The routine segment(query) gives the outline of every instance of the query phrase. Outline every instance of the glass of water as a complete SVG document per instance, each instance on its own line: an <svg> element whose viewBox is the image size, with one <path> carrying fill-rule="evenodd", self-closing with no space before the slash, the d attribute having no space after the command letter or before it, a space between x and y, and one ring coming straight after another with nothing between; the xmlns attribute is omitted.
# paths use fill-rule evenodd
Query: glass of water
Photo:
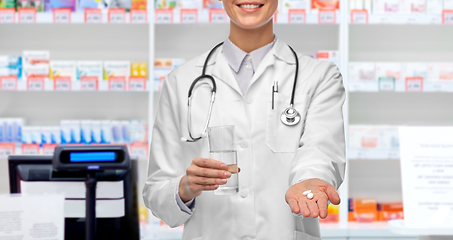
<svg viewBox="0 0 453 240"><path fill-rule="evenodd" d="M214 191L214 194L219 195L224 195L233 194L238 192L238 177L237 154L235 149L234 136L234 126L230 125L222 126L212 127L208 128L208 137L210 154L210 158L216 160L220 161L224 163L228 166L228 170L231 174L231 178L227 179L227 183L223 185L219 185L218 189Z"/></svg>

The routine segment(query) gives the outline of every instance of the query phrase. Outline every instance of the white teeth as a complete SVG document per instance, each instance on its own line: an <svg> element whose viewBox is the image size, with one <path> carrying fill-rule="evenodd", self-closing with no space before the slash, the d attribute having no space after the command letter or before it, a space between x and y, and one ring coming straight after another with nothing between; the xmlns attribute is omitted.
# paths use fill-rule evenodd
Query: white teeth
<svg viewBox="0 0 453 240"><path fill-rule="evenodd" d="M256 5L247 4L243 5L240 5L241 8L252 9L259 8L260 6L261 5Z"/></svg>

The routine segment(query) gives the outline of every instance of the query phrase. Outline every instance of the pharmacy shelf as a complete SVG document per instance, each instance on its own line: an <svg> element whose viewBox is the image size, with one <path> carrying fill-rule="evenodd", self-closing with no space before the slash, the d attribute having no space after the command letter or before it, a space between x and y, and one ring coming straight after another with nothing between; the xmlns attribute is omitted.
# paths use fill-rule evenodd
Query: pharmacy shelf
<svg viewBox="0 0 453 240"><path fill-rule="evenodd" d="M175 8L173 9L156 9L156 24L178 24L182 23L184 24L207 23L215 23L226 24L230 22L223 9L206 9L200 10ZM339 24L341 17L337 11L318 11L307 13L305 11L296 11L289 13L278 13L274 15L274 23L281 24L286 24L290 23L297 24ZM214 15L219 17L212 17Z"/></svg>
<svg viewBox="0 0 453 240"><path fill-rule="evenodd" d="M371 238L380 238L405 239L417 239L408 235L402 235L393 233L390 231L386 222L375 222L373 223L351 223L347 224L347 227L343 227L338 224L321 224L321 235L323 239L331 239L333 238L338 239ZM177 240L181 239L182 235L182 227L172 229L166 226L160 226L154 227L150 226L142 232L142 239L147 240Z"/></svg>
<svg viewBox="0 0 453 240"><path fill-rule="evenodd" d="M447 226L443 227L429 228L424 228L423 226L417 227L407 227L404 220L392 220L394 221L389 221L388 226L389 226L389 230L396 234L407 235L434 236L449 236L453 239L453 229L450 227L447 228Z"/></svg>
<svg viewBox="0 0 453 240"><path fill-rule="evenodd" d="M350 81L348 87L348 92L378 92L382 91L389 92L415 92L414 90L410 91L404 81L399 81L393 84L388 85L388 83L381 84L377 81L360 82L358 81ZM417 88L416 91L417 92L453 92L453 82L431 81L423 81L421 87Z"/></svg>
<svg viewBox="0 0 453 240"><path fill-rule="evenodd" d="M110 16L108 10L103 10L97 15L98 19L94 22L91 23L96 23L107 24L109 23L114 24L118 23L146 24L148 23L148 14L140 12L141 13L136 15L126 12L121 15ZM0 23L1 24L15 24L19 23L24 24L31 24L35 23L40 24L44 24L55 23L55 21L59 21L54 19L54 12L36 12L36 17L34 21L32 20L25 22L21 22L20 17L18 11L14 15L14 21L9 23ZM65 20L59 23L70 23L77 24L86 23L90 23L85 17L85 12L79 11L81 12L72 12L64 14Z"/></svg>
<svg viewBox="0 0 453 240"><path fill-rule="evenodd" d="M132 80L110 81L105 80L88 82L76 81L65 81L42 79L35 79L35 81L18 81L14 79L6 77L0 77L0 90L17 91L137 91L141 92L146 91L153 89L153 82L148 80L140 79L136 80Z"/></svg>
<svg viewBox="0 0 453 240"><path fill-rule="evenodd" d="M371 149L363 148L361 149L348 149L348 158L351 159L364 159L362 160L371 159L377 160L381 159L385 160L386 159L393 159L397 160L400 159L400 153L399 149Z"/></svg>
<svg viewBox="0 0 453 240"><path fill-rule="evenodd" d="M436 24L434 25L445 24L449 24L453 23L449 19L447 14L444 19L444 15L440 14L368 14L364 12L360 11L352 11L351 14L350 23L355 24L410 24L429 25Z"/></svg>

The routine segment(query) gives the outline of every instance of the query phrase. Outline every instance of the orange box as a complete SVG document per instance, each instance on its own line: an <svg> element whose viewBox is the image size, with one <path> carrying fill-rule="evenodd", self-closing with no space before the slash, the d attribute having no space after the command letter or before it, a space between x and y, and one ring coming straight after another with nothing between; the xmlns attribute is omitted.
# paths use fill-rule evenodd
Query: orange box
<svg viewBox="0 0 453 240"><path fill-rule="evenodd" d="M387 221L391 220L404 219L403 204L400 202L396 202L392 203L384 203L378 204L378 220L381 221Z"/></svg>

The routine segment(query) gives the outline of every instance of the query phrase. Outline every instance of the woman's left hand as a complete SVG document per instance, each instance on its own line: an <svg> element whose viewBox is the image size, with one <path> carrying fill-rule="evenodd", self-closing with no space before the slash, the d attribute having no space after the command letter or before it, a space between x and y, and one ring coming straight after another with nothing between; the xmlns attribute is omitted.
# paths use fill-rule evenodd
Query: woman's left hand
<svg viewBox="0 0 453 240"><path fill-rule="evenodd" d="M295 214L301 213L305 217L310 217L317 218L318 216L322 219L326 218L327 216L328 201L330 200L331 203L337 205L340 203L340 198L334 186L323 180L314 178L302 181L291 186L286 193L285 198L291 209ZM314 195L312 199L308 199L308 197L302 195L306 190L310 190Z"/></svg>

